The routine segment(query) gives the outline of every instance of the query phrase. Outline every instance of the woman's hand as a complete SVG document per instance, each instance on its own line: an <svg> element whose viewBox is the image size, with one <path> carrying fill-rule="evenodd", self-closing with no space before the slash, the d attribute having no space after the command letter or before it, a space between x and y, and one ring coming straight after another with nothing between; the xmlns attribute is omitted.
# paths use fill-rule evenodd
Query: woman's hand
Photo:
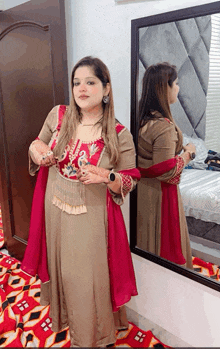
<svg viewBox="0 0 220 349"><path fill-rule="evenodd" d="M80 167L77 172L76 174L78 179L84 184L96 184L103 183L108 184L108 175L110 171L106 169L97 167L93 165L85 165L81 167Z"/></svg>
<svg viewBox="0 0 220 349"><path fill-rule="evenodd" d="M185 164L185 167L191 160L191 155L189 154L194 153L196 152L196 148L194 144L190 143L189 143L185 146L183 146L183 148L184 152L180 155L183 159Z"/></svg>
<svg viewBox="0 0 220 349"><path fill-rule="evenodd" d="M195 153L196 152L196 148L194 144L193 143L189 143L185 146L183 146L184 151L194 152Z"/></svg>
<svg viewBox="0 0 220 349"><path fill-rule="evenodd" d="M80 167L77 172L76 174L79 180L84 184L96 184L103 183L107 184L109 189L118 194L122 193L121 192L121 181L119 176L116 176L115 180L114 182L110 182L108 178L108 176L110 172L109 170L92 165L85 165L81 167Z"/></svg>
<svg viewBox="0 0 220 349"><path fill-rule="evenodd" d="M44 143L44 142L40 140L33 141L30 147L29 150L31 157L36 164L42 166L51 166L55 164L56 162L53 153L48 145Z"/></svg>

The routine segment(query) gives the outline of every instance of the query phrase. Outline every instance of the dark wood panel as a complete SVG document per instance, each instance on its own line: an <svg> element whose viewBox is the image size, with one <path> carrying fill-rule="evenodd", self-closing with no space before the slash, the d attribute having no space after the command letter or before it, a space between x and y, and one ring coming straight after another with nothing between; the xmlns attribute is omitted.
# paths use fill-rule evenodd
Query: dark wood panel
<svg viewBox="0 0 220 349"><path fill-rule="evenodd" d="M42 25L49 25L49 30L51 37L51 45L53 65L54 83L54 97L55 101L62 100L64 104L68 104L69 98L68 83L67 62L66 34L64 0L32 0L23 4L2 12L0 14L0 29L3 30L11 24L22 21L30 21Z"/></svg>
<svg viewBox="0 0 220 349"><path fill-rule="evenodd" d="M35 177L31 177L28 172L28 147L32 140L36 138L48 113L55 104L68 104L68 93L64 9L64 0L51 0L37 1L33 0L24 4L0 13L0 49L1 53L0 62L0 102L1 106L0 113L1 122L0 129L0 166L1 180L0 200L2 208L3 227L7 246L10 253L18 259L22 259L28 237L30 215L32 199L35 181Z"/></svg>
<svg viewBox="0 0 220 349"><path fill-rule="evenodd" d="M28 174L27 157L29 144L37 135L48 112L52 107L54 102L53 95L53 73L50 48L50 37L48 31L44 31L42 27L36 27L31 24L24 23L24 26L16 27L6 34L0 42L0 50L2 53L0 60L0 66L2 69L4 63L7 69L2 70L1 77L2 92L4 108L4 112L5 146L7 149L8 158L7 165L9 173L11 186L11 202L13 214L14 226L14 233L27 241L28 236L29 222L33 190L36 179ZM10 47L10 50L4 50L4 47Z"/></svg>

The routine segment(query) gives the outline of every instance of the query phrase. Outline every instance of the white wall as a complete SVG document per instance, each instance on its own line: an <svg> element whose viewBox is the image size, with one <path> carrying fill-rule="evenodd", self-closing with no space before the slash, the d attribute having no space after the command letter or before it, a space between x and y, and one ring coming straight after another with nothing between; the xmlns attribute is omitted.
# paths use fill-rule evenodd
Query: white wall
<svg viewBox="0 0 220 349"><path fill-rule="evenodd" d="M131 41L130 37L131 19L147 16L178 9L207 3L211 1L193 0L178 1L174 0L129 1L117 5L114 0L65 0L66 11L67 33L68 57L69 73L76 62L81 58L87 55L97 56L103 60L109 68L111 73L114 94L116 117L129 128L130 125L130 61ZM206 287L137 256L133 254L133 259L138 284L139 296L130 301L128 306L142 315L191 345L205 347L220 346L219 326L220 294ZM123 210L125 215L127 227L129 222L128 199Z"/></svg>
<svg viewBox="0 0 220 349"><path fill-rule="evenodd" d="M30 1L28 0L0 0L0 3L3 3L3 7L4 5L3 9L6 10L19 5L23 3Z"/></svg>
<svg viewBox="0 0 220 349"><path fill-rule="evenodd" d="M112 78L114 92L116 117L129 128L130 122L130 33L131 19L152 15L182 8L203 4L211 2L204 0L171 0L127 1L117 6L114 0L65 0L66 12L69 74L77 60L87 55L99 56L109 67ZM137 256L133 254L133 260L136 273L139 295L130 301L129 307L191 345L197 347L220 347L219 325L220 297L219 293ZM21 0L5 0L5 6L9 8L25 2ZM123 209L126 220L127 228L129 223L128 199Z"/></svg>
<svg viewBox="0 0 220 349"><path fill-rule="evenodd" d="M0 0L0 11L4 10L5 8L4 4L4 0Z"/></svg>

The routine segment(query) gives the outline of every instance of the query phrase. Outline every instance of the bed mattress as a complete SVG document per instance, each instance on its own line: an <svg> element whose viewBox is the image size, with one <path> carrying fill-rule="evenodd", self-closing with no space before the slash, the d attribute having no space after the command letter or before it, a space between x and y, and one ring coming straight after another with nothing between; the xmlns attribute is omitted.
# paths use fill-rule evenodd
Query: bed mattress
<svg viewBox="0 0 220 349"><path fill-rule="evenodd" d="M179 185L184 207L185 212L186 216L194 217L194 218L202 220L206 222L214 222L220 225L220 172L216 171L199 170L191 169L185 169L181 176L181 181Z"/></svg>

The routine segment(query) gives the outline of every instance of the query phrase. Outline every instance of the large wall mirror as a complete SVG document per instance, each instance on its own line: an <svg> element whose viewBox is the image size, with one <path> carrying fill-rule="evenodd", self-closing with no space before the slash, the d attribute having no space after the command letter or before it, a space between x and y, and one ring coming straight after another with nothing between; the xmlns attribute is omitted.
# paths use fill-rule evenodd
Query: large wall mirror
<svg viewBox="0 0 220 349"><path fill-rule="evenodd" d="M149 65L161 62L169 62L177 67L180 90L177 102L171 106L171 111L176 123L183 133L185 144L191 142L195 143L197 151L196 159L191 162L188 167L183 170L179 186L181 194L189 232L192 254L196 261L193 265L199 265L191 269L178 265L149 251L149 244L144 242L150 239L144 236L143 215L148 213L142 203L144 191L139 183L130 197L130 239L131 251L140 256L214 289L220 291L220 169L220 161L205 163L204 161L207 157L220 156L220 142L219 138L220 128L220 9L220 1L217 2L133 20L131 35L131 130L138 150L138 105L142 90L142 80L145 70ZM198 261L205 261L204 265L200 265Z"/></svg>

